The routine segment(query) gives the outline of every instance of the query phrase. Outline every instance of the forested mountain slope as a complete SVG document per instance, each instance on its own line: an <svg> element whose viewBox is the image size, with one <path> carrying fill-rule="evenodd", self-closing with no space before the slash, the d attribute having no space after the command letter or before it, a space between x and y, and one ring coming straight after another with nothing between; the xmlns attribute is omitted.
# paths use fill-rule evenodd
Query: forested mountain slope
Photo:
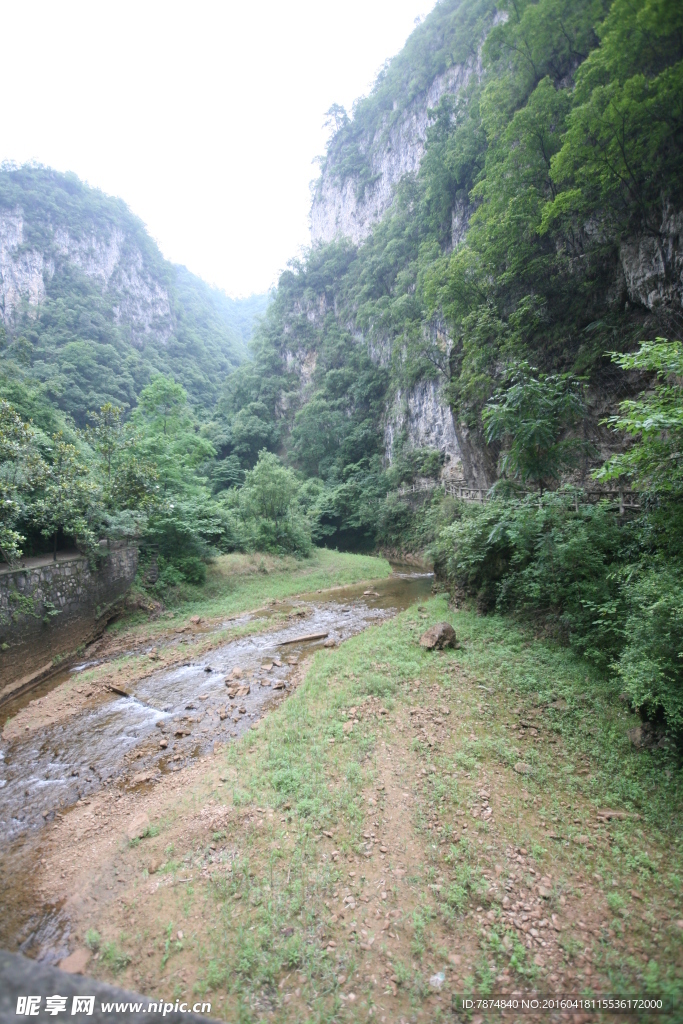
<svg viewBox="0 0 683 1024"><path fill-rule="evenodd" d="M523 360L542 373L570 372L586 379L588 405L583 428L604 456L614 441L597 423L627 391L643 382L616 369L606 353L632 350L643 337L677 337L682 323L683 269L680 234L683 223L683 13L671 0L510 0L441 0L349 117L340 107L332 110L336 123L314 196L311 219L314 244L308 256L287 271L255 344L255 361L228 380L221 413L227 424L248 417L260 442L281 450L301 470L325 484L324 520L374 534L387 461L396 469L391 485L431 472L488 488L497 477L498 446L485 443L480 413L513 364Z"/></svg>
<svg viewBox="0 0 683 1024"><path fill-rule="evenodd" d="M265 309L265 297L238 302L207 286L189 272L166 261L142 224L119 199L111 198L79 181L74 175L65 175L40 167L4 168L0 172L0 372L14 380L24 377L43 385L43 394L83 426L88 410L98 410L107 400L130 409L154 372L169 374L182 381L195 405L210 409L216 398L220 381L245 358L253 318Z"/></svg>

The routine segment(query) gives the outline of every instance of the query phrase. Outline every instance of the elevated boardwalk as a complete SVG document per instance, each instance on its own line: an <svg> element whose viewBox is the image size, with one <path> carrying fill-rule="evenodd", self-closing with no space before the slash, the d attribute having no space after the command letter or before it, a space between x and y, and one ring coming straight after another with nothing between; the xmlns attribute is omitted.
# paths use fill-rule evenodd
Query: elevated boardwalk
<svg viewBox="0 0 683 1024"><path fill-rule="evenodd" d="M405 496L411 493L431 492L442 487L447 494L465 502L483 504L492 497L490 489L472 487L464 485L450 483L440 484L422 481L415 484L398 488L398 495ZM591 502L606 500L618 504L621 515L628 510L638 510L641 506L640 502L641 496L637 491L621 489L575 488L574 495L577 508L580 496ZM533 494L537 492L527 491L526 494Z"/></svg>

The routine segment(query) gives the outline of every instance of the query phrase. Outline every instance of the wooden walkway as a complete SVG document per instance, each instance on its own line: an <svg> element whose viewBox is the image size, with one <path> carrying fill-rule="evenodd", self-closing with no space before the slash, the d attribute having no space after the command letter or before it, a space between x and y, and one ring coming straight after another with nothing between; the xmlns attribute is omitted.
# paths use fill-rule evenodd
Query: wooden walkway
<svg viewBox="0 0 683 1024"><path fill-rule="evenodd" d="M442 484L423 482L399 488L398 492L401 497L411 493L432 492L442 486L447 494L465 502L483 504L491 498L491 493L490 489L472 487L450 483ZM580 495L592 502L597 502L606 499L619 505L620 515L627 510L637 510L641 508L640 501L641 496L638 492L622 489L577 488L574 492L575 503L577 510ZM527 490L526 494L536 493Z"/></svg>

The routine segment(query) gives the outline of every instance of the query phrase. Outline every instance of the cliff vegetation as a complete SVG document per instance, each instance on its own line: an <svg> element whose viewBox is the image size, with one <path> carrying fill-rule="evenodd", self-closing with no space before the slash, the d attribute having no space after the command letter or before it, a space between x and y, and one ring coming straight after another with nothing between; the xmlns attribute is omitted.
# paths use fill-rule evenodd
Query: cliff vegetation
<svg viewBox="0 0 683 1024"><path fill-rule="evenodd" d="M480 609L530 614L597 663L619 675L634 707L679 731L683 726L680 477L683 169L683 13L671 0L441 0L350 115L337 107L312 211L330 204L362 228L355 242L340 230L287 268L242 360L249 319L264 303L236 308L181 269L170 267L126 208L69 178L34 168L5 171L0 182L6 252L25 254L26 289L4 285L3 407L11 444L32 450L4 462L6 557L62 534L86 539L108 530L130 530L133 518L168 592L195 574L212 550L255 549L306 554L312 543L356 549L428 550L453 595L475 597ZM65 464L93 505L50 520L54 466ZM478 487L490 500L476 507L457 499L463 485ZM115 426L115 450L96 432Z"/></svg>

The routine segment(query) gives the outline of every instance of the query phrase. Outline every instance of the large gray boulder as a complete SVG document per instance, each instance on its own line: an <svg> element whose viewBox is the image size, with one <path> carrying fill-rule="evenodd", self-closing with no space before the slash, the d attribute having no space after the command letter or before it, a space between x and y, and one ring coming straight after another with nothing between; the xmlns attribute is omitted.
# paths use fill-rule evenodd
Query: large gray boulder
<svg viewBox="0 0 683 1024"><path fill-rule="evenodd" d="M172 1008L164 1013L164 1003L156 1009L146 1010L156 999L123 990L88 977L68 973L51 966L0 950L0 1024L15 1024L19 1021L43 1022L64 1019L85 1024L165 1024L211 1024L211 1018L192 1012L175 1012L175 1000L171 1001L171 992L159 994L167 997ZM26 1017L25 1012L17 1014L18 1001L29 997L38 998L39 1014ZM55 1015L47 1013L47 1000L56 996L66 1000L65 1009ZM72 1014L74 997L94 997L93 1012L88 1012L89 1006ZM195 1005L201 1007L202 1001L190 995L187 1000L190 1008ZM105 1008L107 1003L119 1004L119 1008ZM209 995L204 1001L204 1006L210 1003ZM138 1004L140 1009L130 1008ZM125 1011L120 1005L126 1004Z"/></svg>

